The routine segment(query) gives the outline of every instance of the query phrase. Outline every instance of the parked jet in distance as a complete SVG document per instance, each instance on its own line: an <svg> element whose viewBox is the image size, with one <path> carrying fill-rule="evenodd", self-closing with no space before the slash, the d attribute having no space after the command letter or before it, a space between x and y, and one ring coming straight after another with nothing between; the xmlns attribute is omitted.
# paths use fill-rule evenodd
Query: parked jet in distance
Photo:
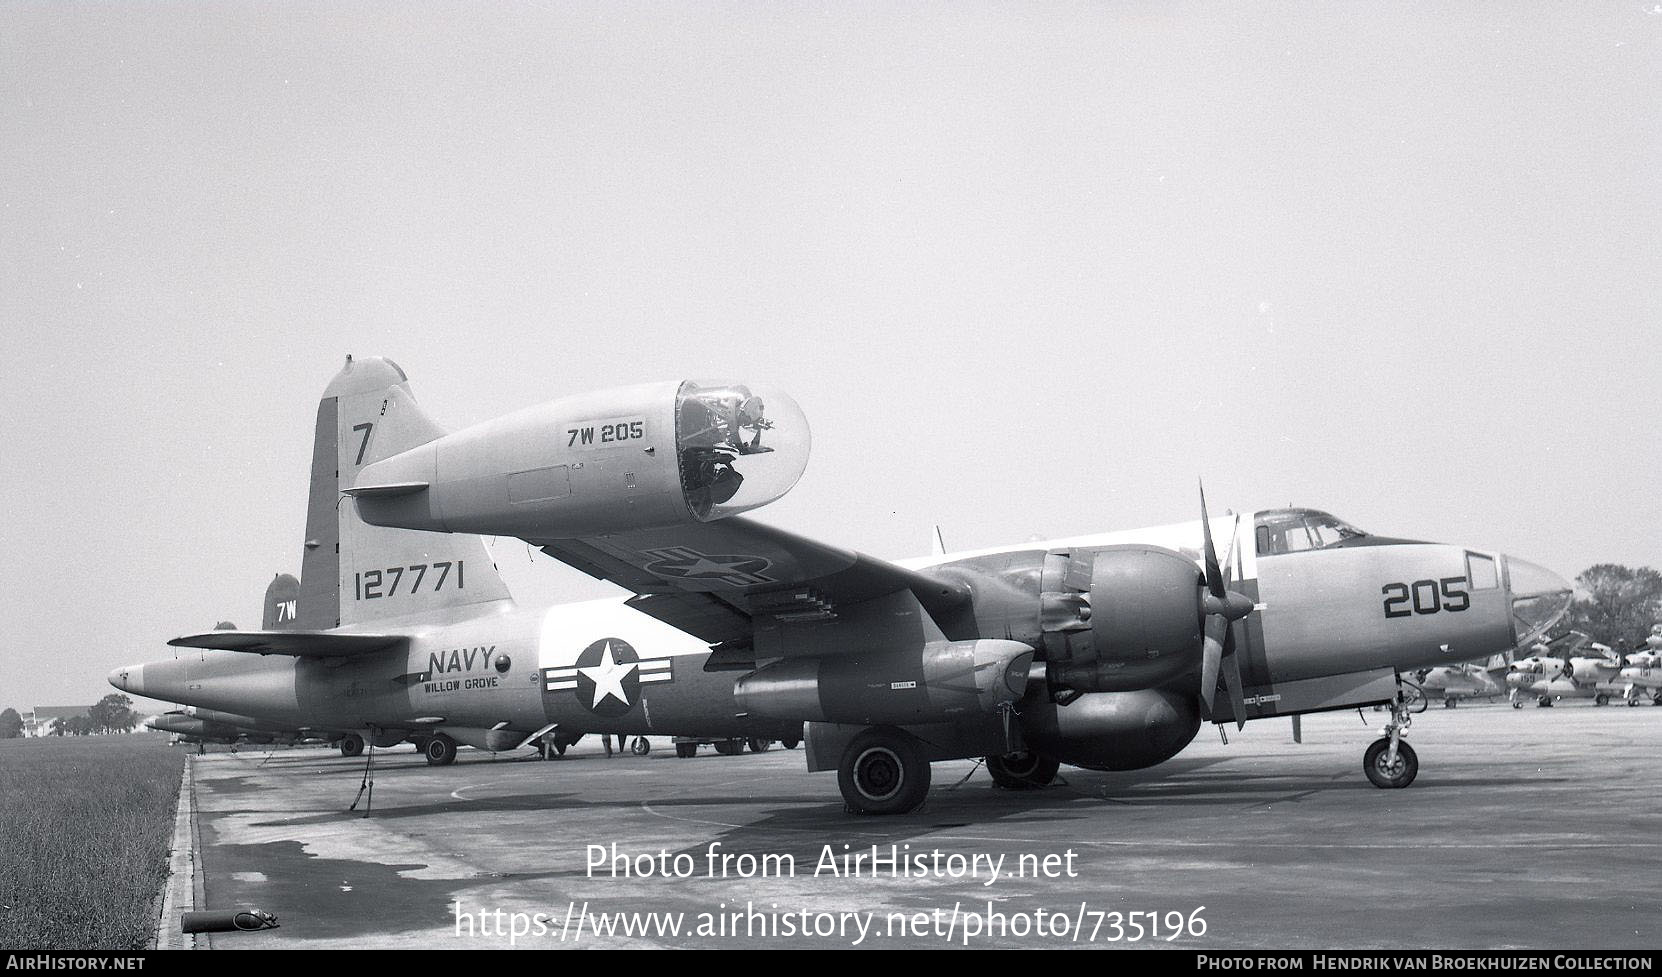
<svg viewBox="0 0 1662 977"><path fill-rule="evenodd" d="M1192 740L1203 718L1222 723L1378 704L1392 707L1385 735L1365 751L1364 770L1376 786L1406 787L1419 763L1405 741L1400 673L1493 655L1539 636L1567 609L1570 586L1548 570L1493 552L1370 535L1316 509L1280 509L1151 529L890 562L798 536L741 515L789 492L807 464L807 423L789 396L757 386L681 382L571 396L445 435L416 405L403 372L387 360L349 360L320 403L297 629L198 633L170 643L240 653L131 667L111 681L127 691L208 705L263 696L258 715L310 723L362 722L375 744L413 736L499 748L554 730L785 738L807 723L809 769L836 769L846 806L862 813L903 813L923 801L933 760L983 756L999 785L1021 789L1049 783L1061 762L1097 769L1139 769L1172 758ZM514 605L476 534L519 536L561 561L634 592L634 597L534 609Z"/></svg>

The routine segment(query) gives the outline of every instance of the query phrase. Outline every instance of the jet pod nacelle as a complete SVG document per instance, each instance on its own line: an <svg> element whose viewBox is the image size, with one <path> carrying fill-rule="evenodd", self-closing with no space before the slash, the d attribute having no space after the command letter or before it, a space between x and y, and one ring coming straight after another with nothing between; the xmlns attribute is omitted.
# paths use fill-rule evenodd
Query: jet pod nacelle
<svg viewBox="0 0 1662 977"><path fill-rule="evenodd" d="M796 402L779 390L750 384L685 381L625 387L563 398L478 424L364 467L349 490L364 522L387 527L553 540L714 520L766 505L790 491L805 469L811 440L806 420Z"/></svg>
<svg viewBox="0 0 1662 977"><path fill-rule="evenodd" d="M738 680L734 691L740 707L751 715L788 720L869 725L904 725L938 723L988 715L1023 696L1035 650L1019 642L997 638L963 641L934 641L913 652L888 651L872 654L851 653L782 660L760 668Z"/></svg>

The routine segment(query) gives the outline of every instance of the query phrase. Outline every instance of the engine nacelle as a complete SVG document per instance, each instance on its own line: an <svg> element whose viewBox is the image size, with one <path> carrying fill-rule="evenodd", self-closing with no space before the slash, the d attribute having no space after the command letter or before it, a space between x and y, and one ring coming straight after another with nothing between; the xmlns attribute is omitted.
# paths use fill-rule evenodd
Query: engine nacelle
<svg viewBox="0 0 1662 977"><path fill-rule="evenodd" d="M1177 552L1153 546L1136 545L1109 548L1095 553L1091 564L1090 587L1081 622L1089 621L1089 644L1075 641L1055 649L1066 653L1047 662L1047 676L1052 684L1081 691L1100 692L1146 689L1166 682L1195 667L1201 647L1203 619L1200 579L1195 563ZM1043 599L1057 602L1067 594L1044 594Z"/></svg>
<svg viewBox="0 0 1662 977"><path fill-rule="evenodd" d="M1021 724L1029 747L1070 764L1098 770L1134 770L1158 764L1177 754L1192 741L1201 723L1195 694L1167 689L1142 689L1134 691L1083 694L1064 706L1048 702L1024 708Z"/></svg>
<svg viewBox="0 0 1662 977"><path fill-rule="evenodd" d="M1017 700L1025 691L1034 650L1021 642L998 639L929 642L916 652L863 655L859 653L784 660L764 666L738 680L734 692L741 709L750 715L784 720L867 725L908 725L938 723L994 714L1000 706Z"/></svg>
<svg viewBox="0 0 1662 977"><path fill-rule="evenodd" d="M1587 657L1577 657L1567 660L1561 676L1582 682L1593 681L1607 678L1618 670L1617 660L1612 657L1597 658Z"/></svg>
<svg viewBox="0 0 1662 977"><path fill-rule="evenodd" d="M811 441L806 420L796 402L783 392L761 386L686 381L626 387L563 398L475 425L364 467L347 493L355 497L360 517L374 525L420 530L559 539L715 520L767 504L791 490L805 468Z"/></svg>

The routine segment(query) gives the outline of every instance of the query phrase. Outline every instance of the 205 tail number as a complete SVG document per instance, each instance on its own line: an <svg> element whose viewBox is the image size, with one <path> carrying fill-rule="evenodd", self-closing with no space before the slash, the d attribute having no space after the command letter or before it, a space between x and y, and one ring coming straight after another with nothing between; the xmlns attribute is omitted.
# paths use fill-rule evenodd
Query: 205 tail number
<svg viewBox="0 0 1662 977"><path fill-rule="evenodd" d="M1470 597L1466 588L1467 578L1462 576L1416 581L1412 583L1388 583L1382 587L1384 617L1397 618L1434 614L1441 611L1460 612L1470 608Z"/></svg>

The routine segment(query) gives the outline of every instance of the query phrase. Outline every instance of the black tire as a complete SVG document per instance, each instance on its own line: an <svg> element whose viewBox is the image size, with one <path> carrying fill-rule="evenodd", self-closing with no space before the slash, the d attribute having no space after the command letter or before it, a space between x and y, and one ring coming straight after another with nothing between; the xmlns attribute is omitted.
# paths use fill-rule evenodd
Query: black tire
<svg viewBox="0 0 1662 977"><path fill-rule="evenodd" d="M446 766L455 762L457 754L457 746L454 740L447 735L442 733L433 736L427 740L422 749L430 766Z"/></svg>
<svg viewBox="0 0 1662 977"><path fill-rule="evenodd" d="M996 785L1009 790L1032 790L1048 786L1054 779L1059 769L1059 760L1034 752L1028 752L1001 756L990 756L986 758L986 766Z"/></svg>
<svg viewBox="0 0 1662 977"><path fill-rule="evenodd" d="M1543 695L1543 696L1538 697L1537 702L1538 708L1551 708L1553 705L1553 700L1548 696Z"/></svg>
<svg viewBox="0 0 1662 977"><path fill-rule="evenodd" d="M771 745L771 741L767 739L758 737L752 737L747 740L748 749L753 753L759 753L766 752Z"/></svg>
<svg viewBox="0 0 1662 977"><path fill-rule="evenodd" d="M362 736L355 733L348 733L340 742L340 751L344 757L356 757L363 753L365 746Z"/></svg>
<svg viewBox="0 0 1662 977"><path fill-rule="evenodd" d="M1445 708L1450 709L1457 708L1459 700L1457 698L1449 697L1445 699Z"/></svg>
<svg viewBox="0 0 1662 977"><path fill-rule="evenodd" d="M844 752L839 765L839 786L848 809L852 813L880 815L902 814L912 811L924 802L929 788L931 768L914 737L892 727L873 727L857 735Z"/></svg>
<svg viewBox="0 0 1662 977"><path fill-rule="evenodd" d="M722 740L716 741L715 746L718 753L725 756L731 756L743 753L745 742L742 738L734 738L732 739Z"/></svg>
<svg viewBox="0 0 1662 977"><path fill-rule="evenodd" d="M800 738L796 736L788 736L779 741L782 748L789 750L795 750L800 743Z"/></svg>
<svg viewBox="0 0 1662 977"><path fill-rule="evenodd" d="M1382 738L1373 742L1365 751L1363 765L1365 774L1375 786L1384 789L1401 789L1411 784L1417 775L1418 765L1417 756L1408 743L1399 740L1397 750L1397 762L1395 766L1387 764L1389 738Z"/></svg>
<svg viewBox="0 0 1662 977"><path fill-rule="evenodd" d="M634 756L645 756L649 755L651 747L649 741L644 737L637 736L631 746L631 751Z"/></svg>
<svg viewBox="0 0 1662 977"><path fill-rule="evenodd" d="M675 743L676 756L683 759L692 758L696 756L698 750L699 744L695 742Z"/></svg>
<svg viewBox="0 0 1662 977"><path fill-rule="evenodd" d="M1602 707L1608 705L1609 697L1606 693L1600 693L1595 696L1595 706Z"/></svg>
<svg viewBox="0 0 1662 977"><path fill-rule="evenodd" d="M1514 699L1511 703L1513 709L1521 709L1523 705L1521 700Z"/></svg>

